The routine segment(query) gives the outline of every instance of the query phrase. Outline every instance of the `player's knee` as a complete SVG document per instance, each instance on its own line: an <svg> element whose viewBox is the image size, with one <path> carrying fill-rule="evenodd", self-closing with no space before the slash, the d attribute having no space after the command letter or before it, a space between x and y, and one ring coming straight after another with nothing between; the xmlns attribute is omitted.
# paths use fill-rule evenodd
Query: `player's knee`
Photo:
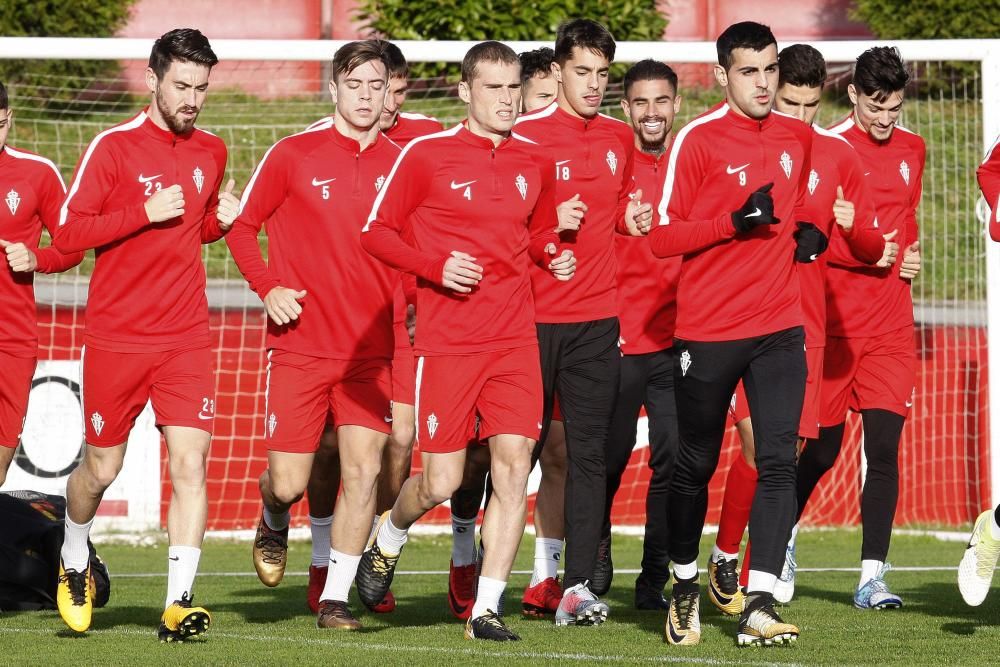
<svg viewBox="0 0 1000 667"><path fill-rule="evenodd" d="M350 488L351 493L370 494L374 492L381 469L381 461L377 459L353 462L349 466L341 468L341 477L345 492Z"/></svg>
<svg viewBox="0 0 1000 667"><path fill-rule="evenodd" d="M191 452L173 453L170 457L170 470L172 483L176 486L181 484L189 486L203 486L206 481L206 458L200 451L189 451Z"/></svg>
<svg viewBox="0 0 1000 667"><path fill-rule="evenodd" d="M394 421L391 434L386 447L390 449L390 455L406 456L411 453L416 433L415 426L412 422L404 421Z"/></svg>
<svg viewBox="0 0 1000 667"><path fill-rule="evenodd" d="M276 502L282 505L288 505L293 504L301 500L305 492L306 484L301 480L278 477L272 474L270 477L271 494Z"/></svg>
<svg viewBox="0 0 1000 667"><path fill-rule="evenodd" d="M425 474L422 479L421 490L427 505L434 506L441 504L450 499L460 486L461 482L461 476L445 474L435 475L432 477Z"/></svg>
<svg viewBox="0 0 1000 667"><path fill-rule="evenodd" d="M86 456L84 460L83 471L87 473L89 485L99 492L106 490L116 479L121 469L123 461L109 457Z"/></svg>

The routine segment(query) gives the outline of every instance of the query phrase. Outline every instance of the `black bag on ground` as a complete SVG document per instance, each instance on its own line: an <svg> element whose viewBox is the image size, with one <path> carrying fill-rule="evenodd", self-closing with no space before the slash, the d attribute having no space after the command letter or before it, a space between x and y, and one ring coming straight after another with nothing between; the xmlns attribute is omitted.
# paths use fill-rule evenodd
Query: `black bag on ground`
<svg viewBox="0 0 1000 667"><path fill-rule="evenodd" d="M0 492L0 611L55 609L60 555L64 532L65 498L32 491ZM90 550L90 568L95 607L104 607L110 596L110 579L108 570L97 554L93 544L88 542Z"/></svg>

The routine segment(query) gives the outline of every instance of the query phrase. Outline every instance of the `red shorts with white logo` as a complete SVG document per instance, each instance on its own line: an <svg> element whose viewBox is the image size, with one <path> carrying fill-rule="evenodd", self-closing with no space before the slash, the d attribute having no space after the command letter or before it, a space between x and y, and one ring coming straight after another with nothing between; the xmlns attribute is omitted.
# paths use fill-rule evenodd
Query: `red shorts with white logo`
<svg viewBox="0 0 1000 667"><path fill-rule="evenodd" d="M312 453L318 449L320 437L331 413L336 426L357 425L388 434L391 430L390 396L391 380L390 364L386 359L363 360L340 360L308 356L284 350L270 350L266 380L264 426L267 450L297 453Z"/></svg>
<svg viewBox="0 0 1000 667"><path fill-rule="evenodd" d="M13 448L18 445L27 409L32 380L36 366L36 357L32 356L27 357L13 356L0 350L0 422L0 446Z"/></svg>
<svg viewBox="0 0 1000 667"><path fill-rule="evenodd" d="M125 443L136 420L148 401L152 402L157 426L186 426L212 433L215 414L215 384L213 370L213 353L209 347L203 347L147 353L128 353L108 351L87 346L83 355L83 402L86 441L93 446L106 447Z"/></svg>
<svg viewBox="0 0 1000 667"><path fill-rule="evenodd" d="M824 348L820 347L806 348L806 358L808 371L802 412L800 417L799 436L805 438L814 438L818 437L822 379L824 355ZM733 395L728 412L729 424L735 425L751 416L742 381L739 381Z"/></svg>
<svg viewBox="0 0 1000 667"><path fill-rule="evenodd" d="M426 356L417 358L416 391L416 442L421 451L431 453L448 453L462 450L475 437L483 441L497 434L520 435L536 441L540 436L543 396L538 346L523 347L469 355ZM480 429L476 435L477 420Z"/></svg>
<svg viewBox="0 0 1000 667"><path fill-rule="evenodd" d="M844 421L849 410L882 409L907 417L913 404L917 361L913 326L908 326L879 336L856 338L827 337L824 360L820 422L822 426L833 426Z"/></svg>
<svg viewBox="0 0 1000 667"><path fill-rule="evenodd" d="M409 340L405 325L399 324L395 326L396 340L406 342L395 347L392 362L392 400L397 403L409 405L414 405L415 399L415 358L413 349L409 344Z"/></svg>

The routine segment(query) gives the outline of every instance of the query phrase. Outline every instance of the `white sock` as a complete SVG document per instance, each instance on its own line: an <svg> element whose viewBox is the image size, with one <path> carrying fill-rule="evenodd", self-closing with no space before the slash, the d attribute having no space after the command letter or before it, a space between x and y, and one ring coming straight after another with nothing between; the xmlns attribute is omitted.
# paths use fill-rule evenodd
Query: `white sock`
<svg viewBox="0 0 1000 667"><path fill-rule="evenodd" d="M333 516L317 518L310 514L308 518L310 524L312 543L312 549L311 564L315 567L327 567L329 562L331 535L331 528Z"/></svg>
<svg viewBox="0 0 1000 667"><path fill-rule="evenodd" d="M859 580L858 588L862 587L872 579L876 577L884 564L883 561L875 560L862 560L862 565L860 581Z"/></svg>
<svg viewBox="0 0 1000 667"><path fill-rule="evenodd" d="M717 545L713 547L711 554L711 562L717 562L720 555L727 561L734 560L738 559L739 553L729 553L721 551Z"/></svg>
<svg viewBox="0 0 1000 667"><path fill-rule="evenodd" d="M201 555L201 548L186 546L169 546L168 551L168 567L167 594L165 604L165 608L169 606L174 602L182 599L185 594L190 598Z"/></svg>
<svg viewBox="0 0 1000 667"><path fill-rule="evenodd" d="M405 544L408 538L407 530L402 530L394 526L388 516L382 527L378 532L376 536L377 545L382 552L387 555L398 555Z"/></svg>
<svg viewBox="0 0 1000 667"><path fill-rule="evenodd" d="M349 592L357 573L361 555L348 555L330 548L328 554L328 572L325 585L319 600L347 601Z"/></svg>
<svg viewBox="0 0 1000 667"><path fill-rule="evenodd" d="M995 509L992 516L991 525L991 533L994 540L1000 540L1000 525L998 525L997 516L998 513Z"/></svg>
<svg viewBox="0 0 1000 667"><path fill-rule="evenodd" d="M453 536L452 547L452 561L455 567L467 566L475 562L475 531L476 517L468 519L458 517L452 514L451 519Z"/></svg>
<svg viewBox="0 0 1000 667"><path fill-rule="evenodd" d="M777 576L769 573L751 569L749 573L747 589L748 593L767 593L772 594L777 580Z"/></svg>
<svg viewBox="0 0 1000 667"><path fill-rule="evenodd" d="M478 590L476 599L471 614L471 618L476 618L486 613L488 610L496 613L499 606L500 599L506 587L506 582L482 576L478 578Z"/></svg>
<svg viewBox="0 0 1000 667"><path fill-rule="evenodd" d="M698 568L696 560L686 564L674 563L673 567L673 571L675 579L691 580L697 578L698 574Z"/></svg>
<svg viewBox="0 0 1000 667"><path fill-rule="evenodd" d="M88 538L94 519L82 524L77 524L71 520L67 512L64 522L64 540L61 550L61 556L64 568L68 570L71 569L81 572L89 566L89 555Z"/></svg>
<svg viewBox="0 0 1000 667"><path fill-rule="evenodd" d="M563 547L563 540L552 538L536 538L533 571L530 585L534 586L549 578L557 578L558 570Z"/></svg>
<svg viewBox="0 0 1000 667"><path fill-rule="evenodd" d="M290 515L287 511L280 514L273 514L266 505L263 508L263 517L266 525L274 531L282 531L288 527L290 520Z"/></svg>

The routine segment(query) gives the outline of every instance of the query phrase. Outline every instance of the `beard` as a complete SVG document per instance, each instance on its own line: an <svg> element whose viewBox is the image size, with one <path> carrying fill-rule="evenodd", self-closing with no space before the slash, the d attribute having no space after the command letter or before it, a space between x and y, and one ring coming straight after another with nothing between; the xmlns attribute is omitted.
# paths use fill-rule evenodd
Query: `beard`
<svg viewBox="0 0 1000 667"><path fill-rule="evenodd" d="M155 97L155 101L157 108L171 132L175 134L184 134L188 132L193 128L200 109L186 106L181 107L176 111L171 111L166 102L163 98L158 88ZM181 118L178 114L182 111L193 111L195 115L189 119Z"/></svg>
<svg viewBox="0 0 1000 667"><path fill-rule="evenodd" d="M651 118L645 118L640 122L653 121L659 121L663 122L663 127L659 132L653 133L647 132L641 123L637 133L642 152L650 154L659 155L665 151L665 141L668 129L664 118L649 117Z"/></svg>

